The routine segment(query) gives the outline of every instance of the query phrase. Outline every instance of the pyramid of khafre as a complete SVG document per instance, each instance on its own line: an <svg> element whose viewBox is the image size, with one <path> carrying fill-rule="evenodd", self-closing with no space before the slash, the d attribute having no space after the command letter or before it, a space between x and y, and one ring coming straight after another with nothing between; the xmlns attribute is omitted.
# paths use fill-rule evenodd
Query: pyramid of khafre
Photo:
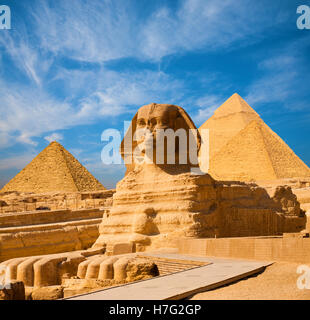
<svg viewBox="0 0 310 320"><path fill-rule="evenodd" d="M41 193L55 191L69 192L84 191L92 191L105 189L103 185L60 144L57 141L52 142L41 152L22 170L10 181L2 188L1 192L12 191Z"/></svg>
<svg viewBox="0 0 310 320"><path fill-rule="evenodd" d="M208 119L199 129L209 129L210 141L210 159L234 136L250 122L253 120L261 120L258 114L236 93L235 93L214 112L213 116Z"/></svg>
<svg viewBox="0 0 310 320"><path fill-rule="evenodd" d="M280 137L267 126L259 116L238 94L233 94L221 107L217 109L212 117L203 124L200 128L208 128L210 137L210 155L209 172L215 179L248 181L255 180L272 180L284 178L303 177L310 177L310 169L290 148Z"/></svg>

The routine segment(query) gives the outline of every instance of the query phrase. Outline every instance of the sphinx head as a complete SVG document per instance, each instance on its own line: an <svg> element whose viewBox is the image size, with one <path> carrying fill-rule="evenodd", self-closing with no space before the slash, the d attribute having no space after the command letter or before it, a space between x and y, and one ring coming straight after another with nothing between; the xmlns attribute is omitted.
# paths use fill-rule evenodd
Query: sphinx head
<svg viewBox="0 0 310 320"><path fill-rule="evenodd" d="M133 170L137 166L142 166L148 164L164 167L171 166L196 167L198 163L197 156L200 146L200 136L193 122L186 112L179 106L167 104L157 104L153 103L141 107L134 117L121 145L121 154L127 167L127 172Z"/></svg>

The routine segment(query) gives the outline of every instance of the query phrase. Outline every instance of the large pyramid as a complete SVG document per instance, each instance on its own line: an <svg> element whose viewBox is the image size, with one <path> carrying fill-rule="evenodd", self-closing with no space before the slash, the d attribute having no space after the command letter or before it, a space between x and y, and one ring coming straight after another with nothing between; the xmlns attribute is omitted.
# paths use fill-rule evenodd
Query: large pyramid
<svg viewBox="0 0 310 320"><path fill-rule="evenodd" d="M92 191L105 189L103 185L60 144L57 141L52 142L41 152L23 169L10 181L2 188L1 192L11 191L40 193L56 191L65 192L88 191Z"/></svg>
<svg viewBox="0 0 310 320"><path fill-rule="evenodd" d="M310 170L307 166L278 135L269 128L258 115L238 94L234 94L221 106L215 111L213 116L202 125L199 130L203 128L208 128L210 136L210 167L209 172L215 179L226 180L253 181L254 180L272 180L285 178L302 177L310 177Z"/></svg>
<svg viewBox="0 0 310 320"><path fill-rule="evenodd" d="M233 137L250 122L253 120L261 120L258 114L236 93L235 93L217 109L216 109L214 113L199 129L209 129L210 141L210 159Z"/></svg>

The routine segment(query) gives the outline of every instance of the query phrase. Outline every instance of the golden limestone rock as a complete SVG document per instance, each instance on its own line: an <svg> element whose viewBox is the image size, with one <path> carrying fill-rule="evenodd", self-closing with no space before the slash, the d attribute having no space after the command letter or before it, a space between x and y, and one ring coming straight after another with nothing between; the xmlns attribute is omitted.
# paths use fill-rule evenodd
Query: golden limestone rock
<svg viewBox="0 0 310 320"><path fill-rule="evenodd" d="M209 129L210 145L210 155L209 172L215 179L222 180L249 181L270 180L299 177L310 177L310 170L307 166L289 147L280 137L267 126L259 116L238 94L234 94L221 106L215 111L213 116L202 125L199 130L205 129ZM202 160L202 168L204 164L206 160Z"/></svg>
<svg viewBox="0 0 310 320"><path fill-rule="evenodd" d="M41 287L56 285L61 285L65 277L71 281L75 275L79 280L84 279L123 281L130 281L155 275L153 265L137 259L137 252L157 248L176 248L178 240L182 238L239 237L281 235L287 232L299 232L305 229L306 217L290 187L277 187L270 196L265 189L256 185L239 182L218 182L209 175L199 171L197 157L200 146L200 137L193 122L182 108L172 105L154 103L140 108L133 119L121 145L121 154L127 167L126 175L117 185L111 209L104 213L100 227L100 235L91 249L75 252L13 259L5 261L0 265L10 270L13 279L22 280L26 286ZM91 284L83 282L78 284L83 289ZM164 129L167 135L163 137L160 129ZM66 290L70 293L70 285ZM187 148L183 145L192 146Z"/></svg>
<svg viewBox="0 0 310 320"><path fill-rule="evenodd" d="M0 288L0 300L25 300L25 289L24 284L22 281L12 280L11 281L8 285L3 287L1 285Z"/></svg>
<svg viewBox="0 0 310 320"><path fill-rule="evenodd" d="M210 161L210 174L216 179L248 181L253 180L274 180L283 178L298 177L303 177L310 176L310 170L280 138L265 124L261 121L257 121L253 120L242 130L227 143Z"/></svg>
<svg viewBox="0 0 310 320"><path fill-rule="evenodd" d="M235 93L217 109L213 112L215 113L198 129L201 131L201 129L209 129L210 145L210 158L212 159L214 155L218 153L226 144L229 140L237 134L240 130L244 128L253 120L262 121L262 120L253 108L252 108L236 93Z"/></svg>
<svg viewBox="0 0 310 320"><path fill-rule="evenodd" d="M16 191L19 192L30 192L39 193L56 191L62 192L92 191L105 189L103 185L83 166L60 144L57 141L52 142L9 182L0 190L0 192Z"/></svg>
<svg viewBox="0 0 310 320"><path fill-rule="evenodd" d="M154 242L159 244L174 242L181 236L190 236L194 237L214 235L215 217L212 213L216 207L216 189L214 180L208 175L194 175L191 170L196 169L198 162L191 158L197 157L197 149L200 145L200 139L199 135L195 137L191 131L196 129L195 125L183 109L175 105L159 104L153 103L140 108L134 117L131 126L126 134L121 146L121 154L125 161L132 162L126 164L127 168L126 176L117 184L116 193L113 199L113 205L109 214L104 217L100 227L100 236L93 247L101 247L110 243L135 242L138 251ZM174 146L169 145L169 138L161 142L157 130L169 130L172 134L171 138L176 142ZM191 149L181 150L181 144L189 145L190 139L195 140L195 150L191 153ZM163 147L161 162L157 150ZM169 164L169 157L174 157L174 162ZM175 139L176 132L180 133L179 139ZM194 162L191 166L190 160Z"/></svg>
<svg viewBox="0 0 310 320"><path fill-rule="evenodd" d="M18 258L8 260L1 264L1 268L7 270L10 274L11 281L20 281L26 286L27 296L32 296L32 299L48 299L59 298L65 291L65 295L74 294L90 291L95 288L106 287L129 282L142 280L151 278L160 274L155 263L149 259L137 256L137 254L128 254L112 256L100 254L99 251L90 251L88 250L41 256Z"/></svg>
<svg viewBox="0 0 310 320"><path fill-rule="evenodd" d="M295 218L286 223L283 210L274 199L268 195L265 189L240 183L218 183L209 175L193 170L190 162L173 164L168 163L170 149L166 147L164 154L164 160L162 164L154 163L130 163L127 167L127 174L117 185L112 207L109 213L104 216L99 230L100 235L93 248L100 248L117 243L131 242L135 244L137 251L144 250L149 247L174 246L179 237L190 237L197 238L206 237L247 236L280 234L285 230L300 232L304 227L304 217L298 205L295 214ZM155 151L154 144L158 147L159 141L155 131L162 128L171 129L174 133L181 128L186 131L188 141L195 126L183 109L177 106L169 105L152 104L141 107L135 116L121 146L121 153L124 159L143 155L145 161L148 151ZM137 136L136 141L132 140L131 149L126 147L128 135ZM140 127L150 131L144 136L135 133ZM196 157L200 146L200 136L196 135ZM181 156L180 149L174 148L175 158L180 160ZM185 158L190 159L191 152L184 152ZM264 222L269 220L268 227Z"/></svg>

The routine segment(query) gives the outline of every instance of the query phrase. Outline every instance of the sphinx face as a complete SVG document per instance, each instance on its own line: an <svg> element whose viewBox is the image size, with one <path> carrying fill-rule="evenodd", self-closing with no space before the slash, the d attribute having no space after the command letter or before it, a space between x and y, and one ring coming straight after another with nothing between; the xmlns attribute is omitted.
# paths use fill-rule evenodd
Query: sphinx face
<svg viewBox="0 0 310 320"><path fill-rule="evenodd" d="M175 125L179 112L176 106L170 105L160 105L150 104L152 105L147 105L140 108L137 114L136 135L136 139L138 147L138 152L144 158L146 157L149 161L156 163L156 149L158 146L157 136L158 130L162 130L171 129L176 130Z"/></svg>
<svg viewBox="0 0 310 320"><path fill-rule="evenodd" d="M154 164L164 170L169 168L175 170L177 166L179 169L188 170L193 166L198 166L191 160L196 157L200 146L200 136L194 124L185 111L179 106L168 104L159 104L153 103L141 107L133 118L131 125L124 138L121 145L120 151L127 168L126 174L131 171L135 170L136 167L141 169L144 164ZM153 166L147 166L148 169Z"/></svg>

